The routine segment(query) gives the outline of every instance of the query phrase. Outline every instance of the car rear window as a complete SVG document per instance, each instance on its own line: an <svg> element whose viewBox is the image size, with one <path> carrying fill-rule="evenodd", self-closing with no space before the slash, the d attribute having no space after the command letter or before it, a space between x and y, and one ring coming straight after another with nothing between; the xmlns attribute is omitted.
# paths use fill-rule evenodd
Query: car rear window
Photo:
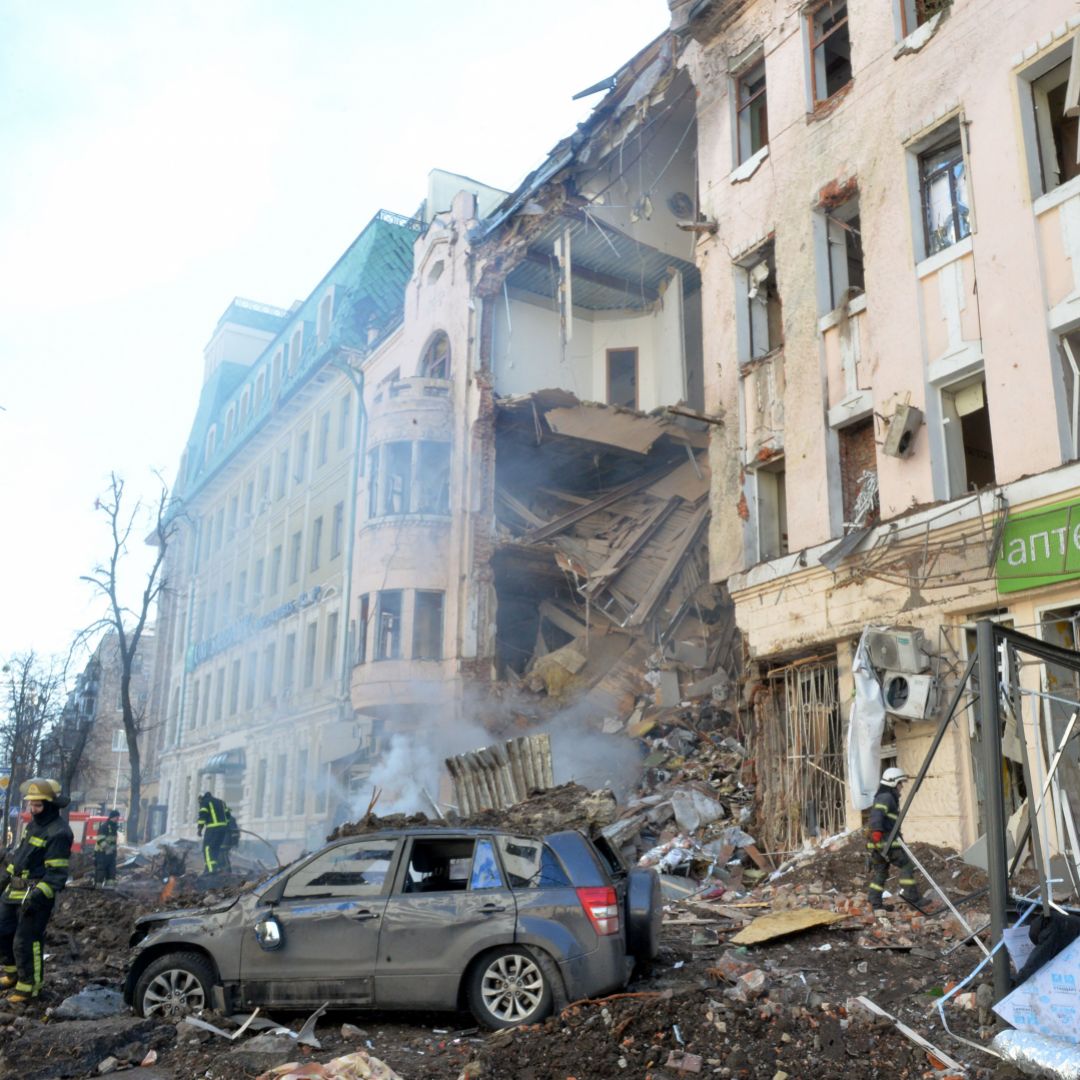
<svg viewBox="0 0 1080 1080"><path fill-rule="evenodd" d="M496 837L496 843L511 889L571 886L571 882L554 852L545 844L535 839L504 836Z"/></svg>

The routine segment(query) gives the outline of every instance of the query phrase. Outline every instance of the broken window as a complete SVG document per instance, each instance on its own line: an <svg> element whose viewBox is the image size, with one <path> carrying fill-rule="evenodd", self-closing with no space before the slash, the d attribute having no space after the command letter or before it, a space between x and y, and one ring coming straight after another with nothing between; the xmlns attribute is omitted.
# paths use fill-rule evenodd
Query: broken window
<svg viewBox="0 0 1080 1080"><path fill-rule="evenodd" d="M1059 354L1061 365L1064 402L1070 440L1070 460L1080 457L1080 329L1062 335L1059 339Z"/></svg>
<svg viewBox="0 0 1080 1080"><path fill-rule="evenodd" d="M984 379L980 379L941 391L942 409L948 469L950 498L954 498L971 491L995 485L996 479L989 412Z"/></svg>
<svg viewBox="0 0 1080 1080"><path fill-rule="evenodd" d="M768 560L788 552L788 539L786 509L786 475L782 457L758 468L755 472L757 492L757 516L759 560Z"/></svg>
<svg viewBox="0 0 1080 1080"><path fill-rule="evenodd" d="M768 144L768 127L765 62L763 58L736 78L738 162L742 163Z"/></svg>
<svg viewBox="0 0 1080 1080"><path fill-rule="evenodd" d="M634 409L638 409L638 348L622 348L606 350L607 366L607 400L609 404Z"/></svg>
<svg viewBox="0 0 1080 1080"><path fill-rule="evenodd" d="M826 0L809 13L809 23L813 100L815 106L831 97L846 86L852 79L849 32L846 0Z"/></svg>
<svg viewBox="0 0 1080 1080"><path fill-rule="evenodd" d="M566 887L572 884L557 858L548 846L535 839L520 837L497 836L496 843L512 889L551 887Z"/></svg>
<svg viewBox="0 0 1080 1080"><path fill-rule="evenodd" d="M379 660L395 660L401 657L401 628L402 594L400 590L381 591L377 594L376 633L374 659Z"/></svg>
<svg viewBox="0 0 1080 1080"><path fill-rule="evenodd" d="M859 528L876 523L878 515L876 446L873 416L838 430L838 435L843 521L845 526Z"/></svg>
<svg viewBox="0 0 1080 1080"><path fill-rule="evenodd" d="M443 656L443 618L444 596L443 592L427 591L416 591L415 596L413 627L413 660L441 660Z"/></svg>
<svg viewBox="0 0 1080 1080"><path fill-rule="evenodd" d="M469 838L447 839L415 839L413 843L401 891L408 893L422 893L456 891L467 891L469 884L475 840Z"/></svg>
<svg viewBox="0 0 1080 1080"><path fill-rule="evenodd" d="M739 340L741 359L748 360L764 356L782 344L782 311L776 276L773 244L769 242L741 263L738 270L740 290L742 298Z"/></svg>
<svg viewBox="0 0 1080 1080"><path fill-rule="evenodd" d="M943 250L970 235L970 214L967 191L966 169L958 125L954 123L950 127L945 141L919 155L920 184L927 257Z"/></svg>
<svg viewBox="0 0 1080 1080"><path fill-rule="evenodd" d="M370 619L370 598L368 594L360 595L359 611L357 623L357 634L356 661L358 665L366 662L369 623Z"/></svg>
<svg viewBox="0 0 1080 1080"><path fill-rule="evenodd" d="M900 5L903 35L906 36L941 12L952 6L952 0L900 0Z"/></svg>
<svg viewBox="0 0 1080 1080"><path fill-rule="evenodd" d="M825 230L829 284L830 311L864 291L864 275L859 208L859 199L856 195L840 205L825 211Z"/></svg>
<svg viewBox="0 0 1080 1080"><path fill-rule="evenodd" d="M421 377L425 378L446 380L450 378L450 344L446 333L440 332L432 339L424 353L421 361L419 373Z"/></svg>
<svg viewBox="0 0 1080 1080"><path fill-rule="evenodd" d="M1078 161L1078 119L1076 115L1067 115L1070 60L1066 59L1045 74L1030 83L1042 189L1046 193L1080 174Z"/></svg>
<svg viewBox="0 0 1080 1080"><path fill-rule="evenodd" d="M310 899L343 897L372 898L382 895L389 885L389 875L394 859L398 841L382 839L362 841L336 846L322 853L293 873L284 887L283 899L304 898Z"/></svg>
<svg viewBox="0 0 1080 1080"><path fill-rule="evenodd" d="M416 511L420 513L433 514L450 514L450 446L449 442L419 441L418 446Z"/></svg>

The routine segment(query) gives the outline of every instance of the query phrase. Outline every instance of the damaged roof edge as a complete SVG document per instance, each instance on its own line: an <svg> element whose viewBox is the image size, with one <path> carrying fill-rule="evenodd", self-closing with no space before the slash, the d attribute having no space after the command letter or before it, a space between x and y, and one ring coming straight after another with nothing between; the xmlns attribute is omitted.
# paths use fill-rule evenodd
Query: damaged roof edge
<svg viewBox="0 0 1080 1080"><path fill-rule="evenodd" d="M573 161L579 149L596 127L626 99L633 97L626 107L645 97L661 76L666 67L663 55L665 46L674 51L674 35L666 29L630 59L614 76L615 86L596 106L587 119L579 124L576 131L556 144L541 165L527 176L490 217L480 223L477 239L486 238L524 206L531 196ZM639 85L642 75L646 75L645 85Z"/></svg>

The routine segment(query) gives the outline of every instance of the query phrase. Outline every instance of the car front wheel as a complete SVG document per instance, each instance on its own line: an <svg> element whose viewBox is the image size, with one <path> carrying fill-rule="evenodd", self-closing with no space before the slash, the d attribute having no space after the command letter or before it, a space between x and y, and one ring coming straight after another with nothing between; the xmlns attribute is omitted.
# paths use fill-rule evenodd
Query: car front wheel
<svg viewBox="0 0 1080 1080"><path fill-rule="evenodd" d="M182 952L163 955L149 964L136 983L134 998L135 1009L140 1016L164 1019L175 1019L208 1009L211 1003L211 988L214 982L213 972L205 959L197 953Z"/></svg>
<svg viewBox="0 0 1080 1080"><path fill-rule="evenodd" d="M469 988L470 1009L479 1023L493 1029L503 1029L542 1020L550 1013L552 1006L552 986L541 965L529 950L520 946L509 946L495 950L483 957L472 972Z"/></svg>

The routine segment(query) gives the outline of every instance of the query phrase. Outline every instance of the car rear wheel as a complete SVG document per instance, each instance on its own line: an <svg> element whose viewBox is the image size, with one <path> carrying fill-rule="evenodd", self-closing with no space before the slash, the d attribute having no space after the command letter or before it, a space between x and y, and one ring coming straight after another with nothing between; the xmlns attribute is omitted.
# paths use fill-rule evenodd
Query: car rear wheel
<svg viewBox="0 0 1080 1080"><path fill-rule="evenodd" d="M164 955L150 963L137 981L134 994L134 1003L137 1013L142 1016L163 1019L175 1019L209 1008L214 977L208 962L197 953L183 952Z"/></svg>
<svg viewBox="0 0 1080 1080"><path fill-rule="evenodd" d="M479 1023L493 1029L502 1029L543 1020L551 1011L553 995L551 983L542 966L528 949L520 946L508 946L493 951L483 956L471 974L468 995L470 1009Z"/></svg>

